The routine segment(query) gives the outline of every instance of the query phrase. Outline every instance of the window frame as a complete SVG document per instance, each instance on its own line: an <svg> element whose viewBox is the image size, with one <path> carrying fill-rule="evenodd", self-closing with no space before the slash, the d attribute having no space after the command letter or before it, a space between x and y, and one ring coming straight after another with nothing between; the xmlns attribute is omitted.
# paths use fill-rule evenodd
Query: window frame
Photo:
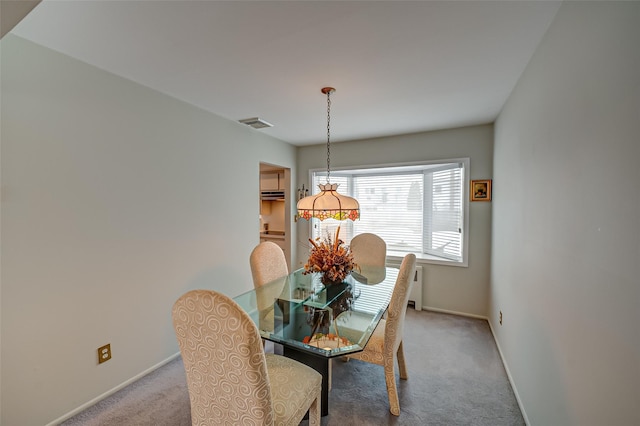
<svg viewBox="0 0 640 426"><path fill-rule="evenodd" d="M436 166L440 164L460 163L462 166L462 202L463 226L461 243L462 245L462 260L455 260L424 253L419 253L413 252L420 264L433 264L460 267L468 267L469 239L469 190L470 158L466 157L452 158L411 162L397 163L387 163L372 165L367 165L347 166L332 168L331 175L335 173L336 177L347 171L360 171L369 175L369 170L380 169L377 173L375 171L370 174L389 175L391 169L398 168L409 168L414 167L417 169L427 166ZM399 263L408 252L387 250L387 262L391 264ZM313 168L308 171L309 182L313 185L315 173L326 173L326 169L320 168ZM309 221L308 228L308 234L309 238L314 238L314 223L319 220L314 218ZM401 174L405 171L398 170L396 174ZM340 226L345 226L345 221L342 221ZM314 190L311 195L315 194L319 191ZM423 220L426 218L423 213Z"/></svg>

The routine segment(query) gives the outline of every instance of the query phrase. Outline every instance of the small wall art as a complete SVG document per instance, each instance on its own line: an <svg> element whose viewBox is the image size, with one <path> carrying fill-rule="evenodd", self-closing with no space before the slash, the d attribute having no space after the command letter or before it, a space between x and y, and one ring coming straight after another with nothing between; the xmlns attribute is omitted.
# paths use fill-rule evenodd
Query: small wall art
<svg viewBox="0 0 640 426"><path fill-rule="evenodd" d="M471 201L491 201L492 197L492 180L472 180L470 187L470 195Z"/></svg>

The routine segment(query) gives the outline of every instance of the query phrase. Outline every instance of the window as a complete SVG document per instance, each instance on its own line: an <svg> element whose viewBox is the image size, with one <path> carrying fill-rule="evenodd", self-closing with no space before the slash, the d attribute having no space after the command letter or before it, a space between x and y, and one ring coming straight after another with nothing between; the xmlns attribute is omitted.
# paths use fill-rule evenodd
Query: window
<svg viewBox="0 0 640 426"><path fill-rule="evenodd" d="M469 159L432 163L331 171L331 183L339 183L338 192L357 198L360 204L360 219L354 222L312 219L312 238L334 235L337 226L341 226L340 238L348 244L353 236L367 232L377 233L386 241L389 255L403 256L406 252L413 252L421 259L447 263L466 264L465 246L467 199L465 182ZM317 185L326 182L326 171L313 171L312 177L314 193L318 192Z"/></svg>

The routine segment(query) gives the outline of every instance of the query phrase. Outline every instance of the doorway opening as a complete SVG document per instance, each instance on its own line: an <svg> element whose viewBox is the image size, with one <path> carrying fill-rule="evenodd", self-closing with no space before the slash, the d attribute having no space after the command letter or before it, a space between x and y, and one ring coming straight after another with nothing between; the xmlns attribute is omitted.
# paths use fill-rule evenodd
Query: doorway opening
<svg viewBox="0 0 640 426"><path fill-rule="evenodd" d="M283 249L289 270L291 270L291 210L290 205L291 201L290 190L290 169L281 166L265 163L260 163L260 210L259 214L260 220L260 242L267 241L271 241L277 244Z"/></svg>

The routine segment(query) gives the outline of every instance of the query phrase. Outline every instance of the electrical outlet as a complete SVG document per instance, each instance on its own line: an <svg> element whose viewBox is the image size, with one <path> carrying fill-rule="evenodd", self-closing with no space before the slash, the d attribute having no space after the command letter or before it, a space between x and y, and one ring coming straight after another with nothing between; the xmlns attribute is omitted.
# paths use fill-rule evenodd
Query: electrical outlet
<svg viewBox="0 0 640 426"><path fill-rule="evenodd" d="M501 310L499 313L499 322L501 326L503 322L503 315Z"/></svg>
<svg viewBox="0 0 640 426"><path fill-rule="evenodd" d="M103 363L111 359L112 355L111 351L110 344L107 344L97 349L98 355L98 360L99 364Z"/></svg>

